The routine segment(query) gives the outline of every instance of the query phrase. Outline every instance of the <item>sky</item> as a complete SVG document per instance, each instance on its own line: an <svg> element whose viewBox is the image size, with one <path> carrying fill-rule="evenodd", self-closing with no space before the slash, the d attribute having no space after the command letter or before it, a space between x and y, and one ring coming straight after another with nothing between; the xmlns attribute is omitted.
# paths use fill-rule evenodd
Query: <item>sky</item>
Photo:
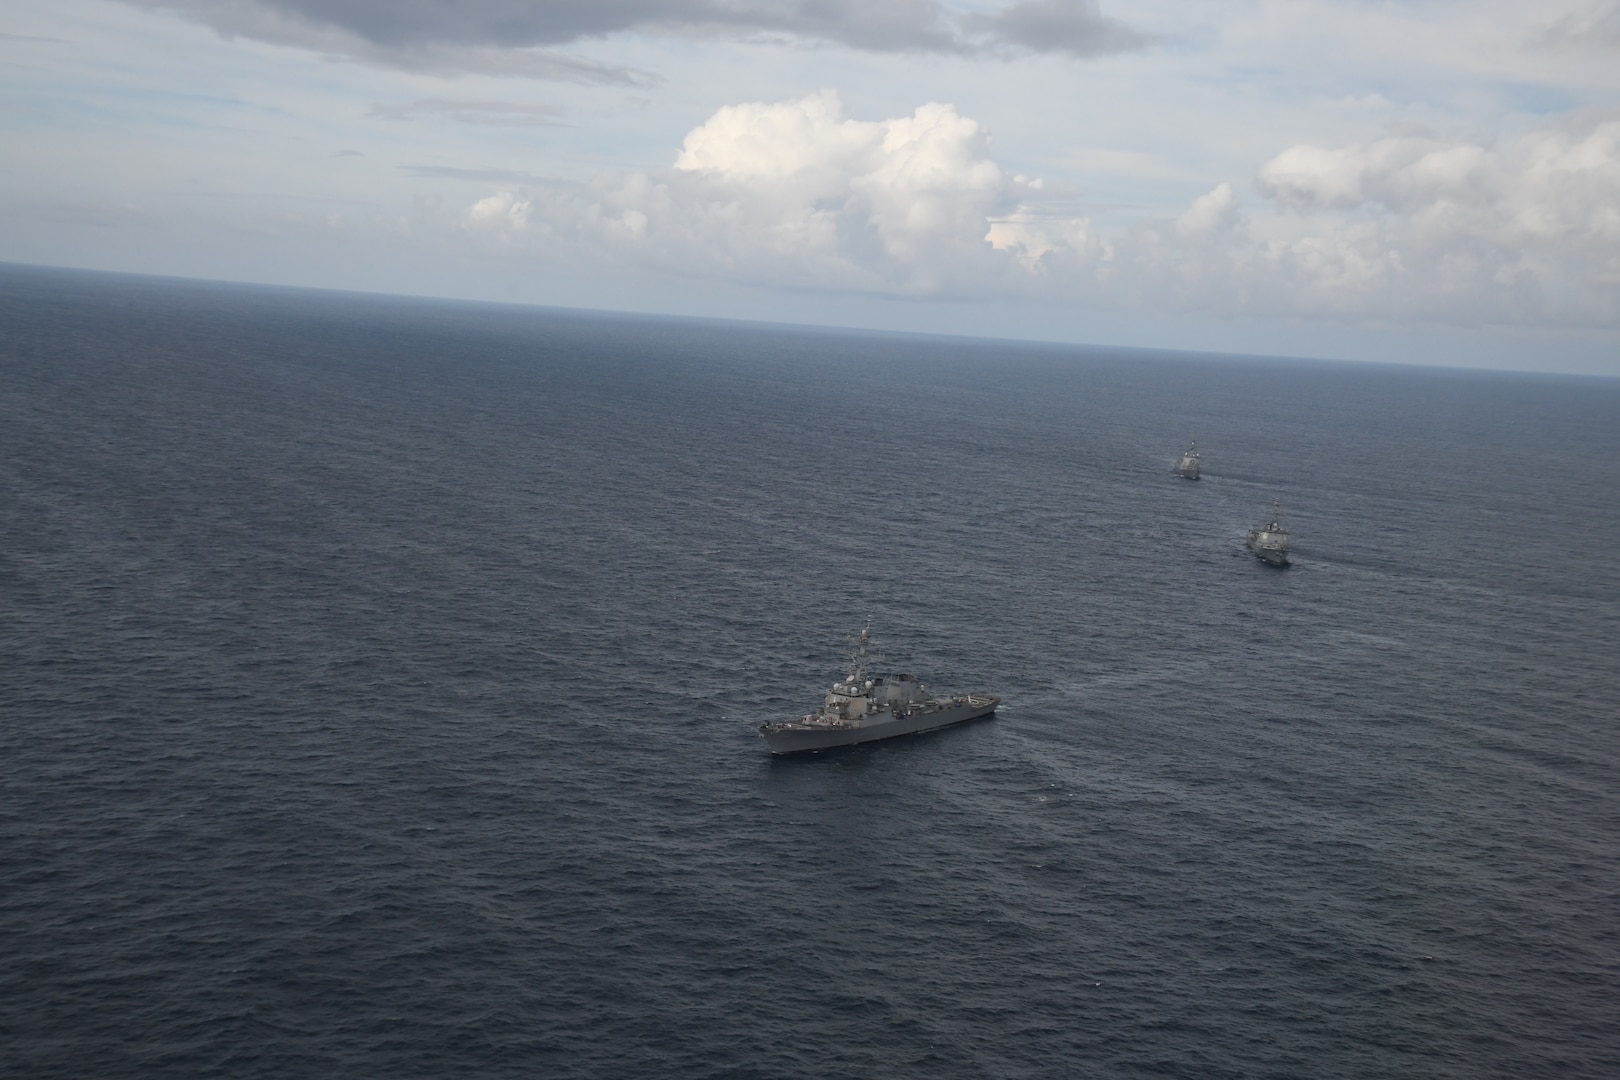
<svg viewBox="0 0 1620 1080"><path fill-rule="evenodd" d="M1207 0L130 0L0 0L0 261L503 302L1154 348L1620 375L1620 0Z"/></svg>

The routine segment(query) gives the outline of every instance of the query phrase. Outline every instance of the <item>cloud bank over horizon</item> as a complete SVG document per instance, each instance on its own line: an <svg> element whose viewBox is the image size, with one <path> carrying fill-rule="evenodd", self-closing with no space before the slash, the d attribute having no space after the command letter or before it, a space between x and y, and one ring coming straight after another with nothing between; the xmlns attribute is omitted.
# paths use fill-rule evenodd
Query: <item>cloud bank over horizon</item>
<svg viewBox="0 0 1620 1080"><path fill-rule="evenodd" d="M66 0L12 11L0 33L8 165L0 174L0 259L536 303L1128 344L1475 362L1486 345L1493 363L1620 372L1620 0L1437 0L1421 5L1367 5L1348 0L1142 0L1128 8L1095 0L556 0Z"/></svg>
<svg viewBox="0 0 1620 1080"><path fill-rule="evenodd" d="M827 91L792 101L727 105L689 133L668 169L600 175L585 185L494 191L467 207L461 219L470 234L540 254L571 244L577 256L623 259L674 274L746 278L786 287L938 298L1001 295L1259 314L1301 313L1332 318L1382 316L1437 322L1620 325L1620 110L1563 118L1496 147L1426 135L1391 136L1361 145L1286 147L1238 182L1254 194L1247 206L1236 185L1224 180L1175 215L1111 231L1047 198L1044 180L1009 174L991 155L988 131L948 103L925 103L908 116L873 121L850 118L837 94Z"/></svg>

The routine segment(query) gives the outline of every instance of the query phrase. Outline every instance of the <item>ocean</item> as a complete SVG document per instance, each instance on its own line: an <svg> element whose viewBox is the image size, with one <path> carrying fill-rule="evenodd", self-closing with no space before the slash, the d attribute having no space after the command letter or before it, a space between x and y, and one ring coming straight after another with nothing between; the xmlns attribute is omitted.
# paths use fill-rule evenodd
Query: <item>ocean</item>
<svg viewBox="0 0 1620 1080"><path fill-rule="evenodd" d="M20 1077L1617 1077L1620 1060L1620 380L1147 352L671 319L172 281L8 266L0 285L0 1073ZM815 709L868 619L892 669L917 672L934 692L986 691L1004 699L997 716L940 732L806 757L771 758L756 727ZM1293 566L1265 567L1243 545L1277 501L1293 539ZM1192 438L1204 454L1198 483L1170 472Z"/></svg>

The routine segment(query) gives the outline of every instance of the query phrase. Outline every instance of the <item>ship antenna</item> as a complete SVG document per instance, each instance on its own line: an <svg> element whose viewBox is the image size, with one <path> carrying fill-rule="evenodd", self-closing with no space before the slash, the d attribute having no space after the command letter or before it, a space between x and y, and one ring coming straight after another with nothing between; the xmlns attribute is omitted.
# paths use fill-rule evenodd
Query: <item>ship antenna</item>
<svg viewBox="0 0 1620 1080"><path fill-rule="evenodd" d="M868 656L868 648L871 643L870 629L872 620L869 615L866 626L855 640L855 648L851 658L851 674L850 681L858 684L864 680Z"/></svg>

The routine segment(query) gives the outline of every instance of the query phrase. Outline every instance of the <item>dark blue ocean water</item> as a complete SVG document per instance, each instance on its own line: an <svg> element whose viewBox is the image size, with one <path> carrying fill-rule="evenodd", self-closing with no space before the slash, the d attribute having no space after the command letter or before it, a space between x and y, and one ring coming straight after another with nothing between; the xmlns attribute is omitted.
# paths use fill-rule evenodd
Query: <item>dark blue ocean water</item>
<svg viewBox="0 0 1620 1080"><path fill-rule="evenodd" d="M1111 351L650 319L171 282L0 268L0 1072L7 1076L748 1077L1614 1077L1620 1061L1620 382ZM801 759L771 760L755 725L812 709L868 616L891 661L943 690L1002 694L999 717L936 734ZM1294 533L1294 567L1268 569L1242 548L1276 499ZM1192 437L1206 454L1200 483L1169 474Z"/></svg>

